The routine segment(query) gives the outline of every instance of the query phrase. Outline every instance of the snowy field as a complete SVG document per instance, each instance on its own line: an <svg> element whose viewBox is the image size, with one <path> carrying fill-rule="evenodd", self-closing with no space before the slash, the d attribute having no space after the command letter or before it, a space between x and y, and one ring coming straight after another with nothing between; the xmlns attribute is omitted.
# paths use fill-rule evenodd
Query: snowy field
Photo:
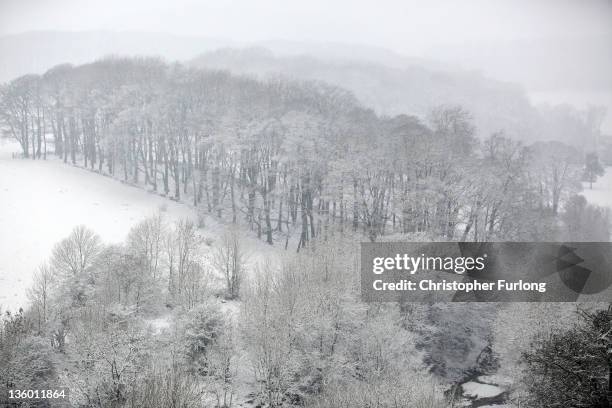
<svg viewBox="0 0 612 408"><path fill-rule="evenodd" d="M12 159L12 152L19 152L19 146L0 139L0 306L3 310L10 309L15 310L27 302L26 291L30 284L32 274L38 266L49 258L54 244L67 236L75 226L83 224L97 232L105 243L121 242L135 223L163 209L169 220L194 216L194 210L185 204L172 201L139 188L123 184L116 180L53 160ZM248 239L249 250L258 258L272 249L256 239ZM204 236L217 236L223 227L207 216Z"/></svg>
<svg viewBox="0 0 612 408"><path fill-rule="evenodd" d="M589 183L583 183L583 187L584 189L582 195L586 198L589 203L607 207L612 210L612 166L606 168L606 173L595 182L591 190Z"/></svg>
<svg viewBox="0 0 612 408"><path fill-rule="evenodd" d="M32 272L50 256L54 244L68 235L75 226L83 224L97 232L104 242L120 242L125 238L130 228L137 222L157 212L162 206L166 207L170 218L189 217L194 213L186 206L146 192L138 188L126 185L112 179L55 161L12 159L12 153L20 150L16 144L0 140L0 307L14 309L24 305L26 289L30 285Z"/></svg>

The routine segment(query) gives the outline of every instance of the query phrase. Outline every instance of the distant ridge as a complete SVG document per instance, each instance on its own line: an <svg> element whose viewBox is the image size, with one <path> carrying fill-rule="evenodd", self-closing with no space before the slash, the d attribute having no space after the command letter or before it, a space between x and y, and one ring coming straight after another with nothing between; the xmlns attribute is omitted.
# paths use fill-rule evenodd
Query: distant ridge
<svg viewBox="0 0 612 408"><path fill-rule="evenodd" d="M232 44L229 40L195 37L186 37L160 33L96 31L70 32L54 31L33 31L24 33L0 37L0 82L5 82L26 73L41 73L54 66L61 63L79 64L89 62L110 54L129 55L149 55L160 56L170 61L190 59L201 53Z"/></svg>
<svg viewBox="0 0 612 408"><path fill-rule="evenodd" d="M486 137L495 132L503 130L510 136L520 139L530 138L537 125L538 112L530 103L524 90L518 85L490 79L475 71L444 69L443 65L433 65L423 60L395 57L391 53L386 58L395 59L395 66L384 65L365 58L353 59L336 57L327 59L298 54L279 56L264 47L251 47L242 49L228 48L205 53L189 63L194 67L228 70L235 73L263 78L279 75L295 79L323 81L350 90L365 105L384 115L411 114L425 119L432 108L441 105L457 104L466 107L474 116L479 136Z"/></svg>

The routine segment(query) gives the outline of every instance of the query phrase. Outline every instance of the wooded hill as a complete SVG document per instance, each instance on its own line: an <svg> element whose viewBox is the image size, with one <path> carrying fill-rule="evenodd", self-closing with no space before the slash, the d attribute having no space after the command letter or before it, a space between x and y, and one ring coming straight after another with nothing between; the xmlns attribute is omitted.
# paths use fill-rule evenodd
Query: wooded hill
<svg viewBox="0 0 612 408"><path fill-rule="evenodd" d="M419 234L431 238L472 240L548 238L557 225L554 219L564 203L579 187L581 153L556 141L527 147L497 132L481 141L477 139L471 113L457 104L433 107L427 123L406 114L385 118L360 105L350 92L318 82L298 82L281 79L258 80L218 71L187 68L178 64L170 65L153 58L111 58L80 66L60 65L41 75L25 75L1 87L0 114L8 135L19 141L25 157L44 158L51 152L61 159L148 188L177 200L188 200L200 210L234 222L244 222L270 244L280 239L288 246L291 236L299 237L298 249L330 228L363 232L371 241L388 234Z"/></svg>

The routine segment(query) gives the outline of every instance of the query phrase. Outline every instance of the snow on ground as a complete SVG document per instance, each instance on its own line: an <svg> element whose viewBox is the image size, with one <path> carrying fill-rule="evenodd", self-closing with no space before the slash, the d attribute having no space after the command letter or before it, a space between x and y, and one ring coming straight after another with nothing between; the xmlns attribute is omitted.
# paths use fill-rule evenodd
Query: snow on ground
<svg viewBox="0 0 612 408"><path fill-rule="evenodd" d="M494 397L504 392L502 388L494 385L484 384L477 382L471 382L463 383L462 386L464 395L470 397L479 399L486 398Z"/></svg>
<svg viewBox="0 0 612 408"><path fill-rule="evenodd" d="M171 317L172 316L167 315L165 316L164 316L153 319L148 320L147 323L151 328L152 329L154 334L159 334L166 330L170 327Z"/></svg>
<svg viewBox="0 0 612 408"><path fill-rule="evenodd" d="M612 209L612 166L606 168L604 176L598 178L598 180L593 185L592 190L589 183L583 183L583 189L582 195L586 198L589 203L595 204L601 206L605 206Z"/></svg>
<svg viewBox="0 0 612 408"><path fill-rule="evenodd" d="M47 260L51 254L54 244L67 236L75 226L83 224L95 231L105 243L122 242L133 225L145 218L163 210L169 221L189 217L194 218L195 212L189 205L173 201L140 188L124 184L114 179L107 177L51 159L46 161L13 158L13 153L21 151L17 144L0 139L0 308L15 310L27 304L26 291L32 280L32 275L38 266ZM244 240L253 261L260 261L272 254L273 248L251 236ZM213 243L226 226L206 216L203 236L212 238Z"/></svg>
<svg viewBox="0 0 612 408"><path fill-rule="evenodd" d="M52 160L48 161L39 160L13 159L11 153L19 150L15 144L4 142L0 147L0 304L4 309L24 306L26 289L30 285L32 272L50 256L54 244L68 235L75 226L83 224L97 232L105 242L121 242L126 236L131 226L146 217L155 214L163 205L167 205L167 214L175 218L192 216L193 212L187 207L109 178Z"/></svg>
<svg viewBox="0 0 612 408"><path fill-rule="evenodd" d="M479 407L481 408L514 408L513 406L507 405L486 405L484 406Z"/></svg>

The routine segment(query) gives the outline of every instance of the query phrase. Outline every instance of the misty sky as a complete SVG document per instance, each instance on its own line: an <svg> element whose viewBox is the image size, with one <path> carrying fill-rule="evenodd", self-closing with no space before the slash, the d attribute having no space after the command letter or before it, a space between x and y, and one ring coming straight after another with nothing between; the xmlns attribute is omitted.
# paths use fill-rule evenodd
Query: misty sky
<svg viewBox="0 0 612 408"><path fill-rule="evenodd" d="M423 1L305 0L301 1L281 0L219 0L215 1L169 0L0 0L0 34L4 35L33 30L95 30L99 29L164 32L175 34L225 38L243 42L273 39L348 42L382 46L405 54L418 55L426 52L430 46L504 41L531 38L602 36L612 36L612 0L467 0L455 1L431 0Z"/></svg>
<svg viewBox="0 0 612 408"><path fill-rule="evenodd" d="M97 30L163 33L216 40L217 46L241 46L276 40L298 41L313 44L327 43L356 44L382 47L404 55L447 64L450 69L457 68L479 71L489 77L518 84L524 88L535 103L569 103L581 108L593 104L604 105L612 113L612 0L299 0L0 0L0 36L40 30L75 31L90 31ZM612 133L612 114L609 114L604 127ZM185 57L192 58L206 49L202 48ZM63 53L70 56L70 43ZM105 47L98 57L110 51Z"/></svg>

